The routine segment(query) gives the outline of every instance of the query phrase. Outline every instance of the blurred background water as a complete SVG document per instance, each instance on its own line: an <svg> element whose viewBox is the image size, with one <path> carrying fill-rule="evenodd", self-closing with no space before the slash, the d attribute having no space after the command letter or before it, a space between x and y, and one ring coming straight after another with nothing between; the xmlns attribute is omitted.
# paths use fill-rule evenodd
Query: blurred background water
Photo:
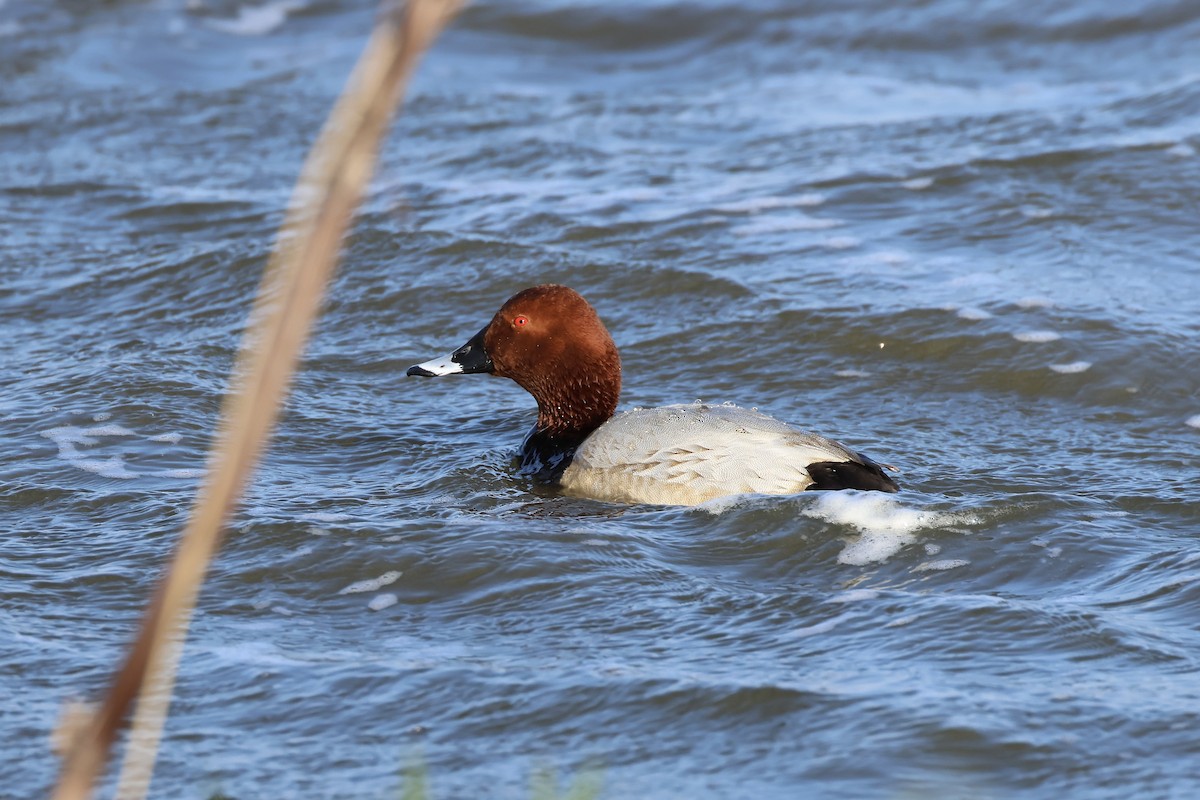
<svg viewBox="0 0 1200 800"><path fill-rule="evenodd" d="M155 797L396 798L408 759L420 754L436 798L524 798L537 768L602 766L606 798L1193 797L1200 782L1200 356L1200 6L1192 2L808 2L475 2L426 61L391 139L276 440L208 582L187 648L154 784ZM115 0L106 3L0 1L0 751L0 796L39 797L56 775L46 741L63 698L101 691L189 510L245 315L300 163L362 46L375 11L367 0ZM626 405L732 400L842 440L902 469L899 496L846 493L738 500L698 509L610 505L555 495L514 474L512 454L533 419L533 402L512 384L483 377L406 381L404 367L456 348L515 290L545 281L570 284L592 300L623 350Z"/></svg>

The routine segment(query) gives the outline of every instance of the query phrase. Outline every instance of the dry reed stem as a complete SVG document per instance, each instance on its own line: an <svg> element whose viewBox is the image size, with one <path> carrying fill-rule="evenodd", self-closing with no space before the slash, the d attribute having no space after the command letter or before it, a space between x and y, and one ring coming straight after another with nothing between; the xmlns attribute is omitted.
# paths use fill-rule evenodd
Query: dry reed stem
<svg viewBox="0 0 1200 800"><path fill-rule="evenodd" d="M368 44L304 166L263 279L210 456L207 476L170 565L145 611L141 628L100 706L70 743L53 797L57 800L79 800L89 796L132 701L139 703L118 791L120 797L141 798L147 791L174 681L175 670L201 583L220 542L221 535L273 427L309 331L335 267L343 238L373 171L379 145L421 55L460 8L464 0L412 0L403 8L386 0Z"/></svg>

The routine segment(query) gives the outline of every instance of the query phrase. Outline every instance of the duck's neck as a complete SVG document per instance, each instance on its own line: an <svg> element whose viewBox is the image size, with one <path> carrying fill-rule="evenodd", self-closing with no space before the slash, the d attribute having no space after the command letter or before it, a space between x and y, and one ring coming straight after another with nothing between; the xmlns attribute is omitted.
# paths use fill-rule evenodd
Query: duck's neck
<svg viewBox="0 0 1200 800"><path fill-rule="evenodd" d="M572 376L557 375L554 383L546 386L528 387L538 403L538 416L536 424L522 445L522 468L534 471L544 480L556 481L569 464L580 444L615 414L620 392L620 367L613 348L614 363L605 365L603 369L580 372ZM590 377L596 375L619 376L615 379L601 380Z"/></svg>

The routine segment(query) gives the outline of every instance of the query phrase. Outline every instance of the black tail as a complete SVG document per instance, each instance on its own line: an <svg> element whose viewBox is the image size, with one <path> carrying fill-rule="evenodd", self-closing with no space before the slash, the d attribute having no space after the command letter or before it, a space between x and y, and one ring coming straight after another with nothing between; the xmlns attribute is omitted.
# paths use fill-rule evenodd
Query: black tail
<svg viewBox="0 0 1200 800"><path fill-rule="evenodd" d="M893 493L898 491L899 485L889 477L878 464L865 458L862 464L854 461L828 462L816 462L807 466L807 470L814 482L806 490L834 490L851 489L872 490Z"/></svg>

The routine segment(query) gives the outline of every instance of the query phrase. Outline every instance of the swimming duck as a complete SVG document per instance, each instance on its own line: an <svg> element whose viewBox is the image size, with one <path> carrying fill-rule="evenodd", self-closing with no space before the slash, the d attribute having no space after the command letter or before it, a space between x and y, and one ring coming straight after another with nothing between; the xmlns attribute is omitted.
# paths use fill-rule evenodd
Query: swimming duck
<svg viewBox="0 0 1200 800"><path fill-rule="evenodd" d="M764 413L731 405L686 404L627 411L614 416L621 387L620 357L614 341L592 306L577 292L565 286L549 284L530 287L509 298L484 328L449 356L409 367L406 375L429 377L480 372L510 378L532 395L538 404L538 420L521 447L522 469L561 486L570 494L608 501L690 506L720 497L747 493L790 494L808 490L861 489L894 492L899 488L876 462L830 439L800 431Z"/></svg>

